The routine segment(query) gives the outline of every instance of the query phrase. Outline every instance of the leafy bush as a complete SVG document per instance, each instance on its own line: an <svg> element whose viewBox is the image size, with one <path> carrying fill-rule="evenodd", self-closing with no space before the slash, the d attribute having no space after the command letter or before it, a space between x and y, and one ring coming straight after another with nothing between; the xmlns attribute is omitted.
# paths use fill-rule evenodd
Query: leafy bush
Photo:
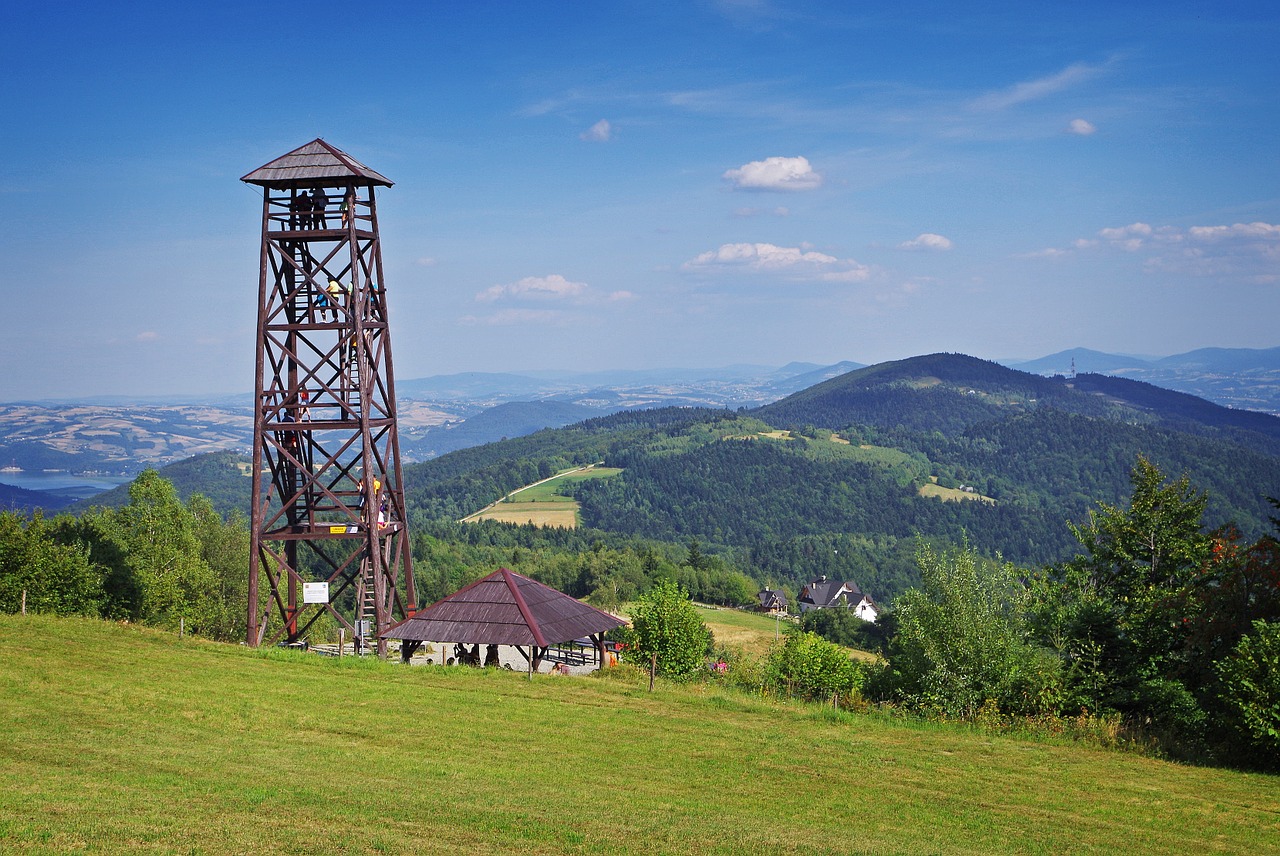
<svg viewBox="0 0 1280 856"><path fill-rule="evenodd" d="M922 545L919 558L923 587L906 592L894 605L900 628L890 648L888 672L873 682L878 693L913 708L967 719L976 715L988 700L995 700L1004 713L1037 713L1056 710L1060 699L1060 665L1054 657L1027 644L1025 616L1026 591L1012 565L982 562L968 545L939 554Z"/></svg>
<svg viewBox="0 0 1280 856"><path fill-rule="evenodd" d="M850 657L845 649L812 633L803 631L788 634L785 644L772 652L769 664L769 678L779 692L785 691L794 696L810 700L825 701L835 696L846 698L860 691L863 681L863 673Z"/></svg>
<svg viewBox="0 0 1280 856"><path fill-rule="evenodd" d="M875 623L862 619L851 609L812 609L800 615L800 626L802 630L813 633L835 644L870 651L878 651L882 650L888 637L885 626L880 623L888 614L882 614Z"/></svg>
<svg viewBox="0 0 1280 856"><path fill-rule="evenodd" d="M18 613L25 606L27 612L98 615L103 596L101 571L90 562L87 549L82 546L57 544L52 537L49 526L40 515L24 525L22 518L11 512L0 512L0 612Z"/></svg>
<svg viewBox="0 0 1280 856"><path fill-rule="evenodd" d="M686 591L672 581L660 581L637 601L632 613L634 644L626 650L627 655L636 657L631 661L643 665L649 663L652 656L656 654L658 673L679 680L688 679L701 671L712 643L712 635L702 622L696 608L689 599Z"/></svg>
<svg viewBox="0 0 1280 856"><path fill-rule="evenodd" d="M1249 742L1265 753L1270 766L1280 766L1280 623L1255 621L1251 632L1241 639L1230 656L1216 665L1222 682L1221 699L1232 721Z"/></svg>

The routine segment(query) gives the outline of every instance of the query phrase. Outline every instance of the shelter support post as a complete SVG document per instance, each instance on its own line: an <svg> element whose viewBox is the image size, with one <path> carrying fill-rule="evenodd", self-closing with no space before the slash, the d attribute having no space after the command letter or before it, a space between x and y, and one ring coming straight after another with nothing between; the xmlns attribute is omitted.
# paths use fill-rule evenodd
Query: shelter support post
<svg viewBox="0 0 1280 856"><path fill-rule="evenodd" d="M401 646L401 660L405 665L409 664L413 655L421 646L422 642L418 640L403 640Z"/></svg>

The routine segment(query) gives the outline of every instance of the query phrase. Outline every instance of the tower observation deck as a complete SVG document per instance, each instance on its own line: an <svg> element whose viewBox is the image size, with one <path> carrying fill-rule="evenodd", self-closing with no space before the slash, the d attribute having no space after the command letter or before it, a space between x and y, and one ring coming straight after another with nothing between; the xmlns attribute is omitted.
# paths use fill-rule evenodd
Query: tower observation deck
<svg viewBox="0 0 1280 856"><path fill-rule="evenodd" d="M348 631L359 647L386 655L380 632L416 610L410 543L406 523L386 295L374 188L392 186L392 182L319 138L250 172L241 181L263 188L257 335L247 644L303 640L320 616L329 615Z"/></svg>

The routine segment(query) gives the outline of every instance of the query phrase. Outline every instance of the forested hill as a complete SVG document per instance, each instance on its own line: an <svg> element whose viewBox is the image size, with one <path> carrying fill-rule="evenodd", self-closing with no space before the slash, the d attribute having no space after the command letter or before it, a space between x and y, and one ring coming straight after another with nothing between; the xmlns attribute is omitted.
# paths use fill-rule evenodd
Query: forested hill
<svg viewBox="0 0 1280 856"><path fill-rule="evenodd" d="M755 415L779 427L798 428L808 425L835 430L854 425L961 435L972 426L1049 408L1072 414L1154 426L1226 440L1269 455L1280 455L1280 417L1222 407L1194 396L1127 379L1094 374L1047 378L960 354L935 354L880 364L841 375L753 411Z"/></svg>
<svg viewBox="0 0 1280 856"><path fill-rule="evenodd" d="M247 516L251 505L251 464L249 458L234 452L213 452L199 455L159 468L158 473L172 483L179 497L185 502L195 493L207 497L216 511L224 515L237 511ZM130 484L125 484L69 506L68 511L78 514L93 506L119 508L130 502Z"/></svg>
<svg viewBox="0 0 1280 856"><path fill-rule="evenodd" d="M48 512L59 510L75 502L75 498L52 492L27 489L2 483L0 483L0 510L11 510L29 513L37 509L42 509Z"/></svg>
<svg viewBox="0 0 1280 856"><path fill-rule="evenodd" d="M835 430L856 424L885 428L901 428L954 435L974 424L1026 412L1041 406L1060 403L1072 397L1061 381L1012 370L993 362L957 354L935 354L869 366L831 379L756 410L753 414L775 425L798 428L807 425ZM1095 397L1076 395L1071 411L1101 416L1107 411L1107 404Z"/></svg>
<svg viewBox="0 0 1280 856"><path fill-rule="evenodd" d="M1099 502L1123 504L1131 491L1129 475L1141 455L1171 478L1185 477L1210 497L1204 523L1212 528L1234 521L1251 540L1269 532L1267 496L1280 496L1280 418L1231 410L1145 384L1111 377L1044 378L961 355L939 354L854 370L752 412L676 407L624 412L452 453L403 470L411 525L424 532L441 521L456 521L513 490L567 468L602 462L622 470L617 476L581 481L574 488L586 530L577 539L637 538L682 544L695 540L709 552L727 555L762 582L800 584L818 574L851 579L885 600L916 581L913 556L919 539L952 544L966 540L979 551L1029 566L1060 561L1078 550L1067 523L1084 521ZM235 457L213 455L164 470L184 494L199 489L220 508L248 506L249 479ZM125 497L122 491L94 499L94 505ZM455 531L489 537L483 527ZM521 531L520 544L542 536Z"/></svg>
<svg viewBox="0 0 1280 856"><path fill-rule="evenodd" d="M1123 503L1130 492L1129 474L1140 456L1147 457L1173 479L1184 475L1210 498L1205 524L1214 527L1233 521L1254 538L1268 531L1266 497L1280 495L1280 457L1274 453L1280 420L1260 414L1241 414L1184 395L1113 377L1043 378L961 355L940 354L855 370L753 412L677 409L623 413L442 457L406 470L411 507L424 518L460 518L514 488L561 468L600 460L624 470L618 477L581 482L575 489L584 525L609 533L680 542L696 539L708 548L733 552L744 568L763 580L799 582L817 573L854 578L886 596L911 583L916 538L955 543L965 539L983 552L1030 566L1061 560L1078 549L1067 523L1083 521L1098 502Z"/></svg>
<svg viewBox="0 0 1280 856"><path fill-rule="evenodd" d="M429 461L405 467L406 498L412 512L428 518L460 519L513 490L564 469L596 463L618 449L647 444L692 425L729 418L729 411L699 408L667 407L648 410L625 411L558 429L544 429L533 434L454 452Z"/></svg>
<svg viewBox="0 0 1280 856"><path fill-rule="evenodd" d="M1170 390L1145 382L1098 374L1080 374L1070 384L1075 390L1105 396L1130 408L1137 409L1156 417L1163 425L1203 434L1219 433L1224 437L1275 455L1280 455L1280 418L1267 413L1225 407L1190 394Z"/></svg>

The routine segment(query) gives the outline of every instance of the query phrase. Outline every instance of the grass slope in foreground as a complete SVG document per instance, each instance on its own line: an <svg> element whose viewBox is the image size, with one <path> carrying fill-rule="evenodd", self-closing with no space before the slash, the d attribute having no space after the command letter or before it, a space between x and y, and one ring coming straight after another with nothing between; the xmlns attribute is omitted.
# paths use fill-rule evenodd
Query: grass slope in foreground
<svg viewBox="0 0 1280 856"><path fill-rule="evenodd" d="M301 853L887 853L1274 852L1280 842L1280 779L1221 770L1184 767L1114 752L989 736L946 726L914 726L721 694L714 689L661 687L656 694L617 681L542 677L530 682L516 673L396 665L218 645L92 620L4 616L0 618L0 758L0 849L6 852Z"/></svg>

